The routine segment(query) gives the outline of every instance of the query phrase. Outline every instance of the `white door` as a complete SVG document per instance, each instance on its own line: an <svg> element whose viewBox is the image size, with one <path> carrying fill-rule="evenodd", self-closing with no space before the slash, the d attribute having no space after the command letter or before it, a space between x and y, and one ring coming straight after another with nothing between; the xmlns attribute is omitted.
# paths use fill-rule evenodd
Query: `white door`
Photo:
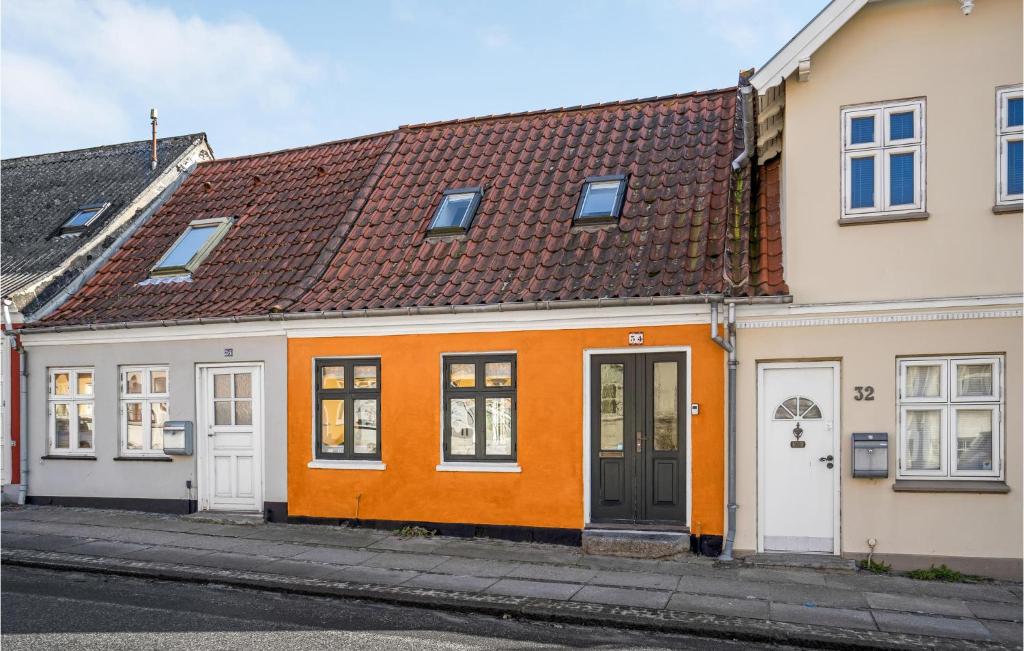
<svg viewBox="0 0 1024 651"><path fill-rule="evenodd" d="M838 363L807 363L803 364L764 364L759 367L759 417L760 534L761 552L838 553L839 463L838 428Z"/></svg>
<svg viewBox="0 0 1024 651"><path fill-rule="evenodd" d="M200 508L206 510L260 511L262 499L262 395L260 366L218 366L202 368L203 416L201 426L205 431L199 431L201 455Z"/></svg>

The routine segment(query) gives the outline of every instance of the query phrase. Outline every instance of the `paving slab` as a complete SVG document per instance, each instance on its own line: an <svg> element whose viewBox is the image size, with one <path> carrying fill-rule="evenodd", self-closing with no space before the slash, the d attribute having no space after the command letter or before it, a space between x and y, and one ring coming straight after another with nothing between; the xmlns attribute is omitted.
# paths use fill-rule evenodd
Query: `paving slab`
<svg viewBox="0 0 1024 651"><path fill-rule="evenodd" d="M86 539L48 534L34 535L4 534L0 539L0 546L6 546L43 551L64 551L83 543Z"/></svg>
<svg viewBox="0 0 1024 651"><path fill-rule="evenodd" d="M382 538L367 546L372 549L414 552L437 553L444 553L442 550L447 543L447 539L431 537L411 537L405 538L394 535L390 535Z"/></svg>
<svg viewBox="0 0 1024 651"><path fill-rule="evenodd" d="M959 617L971 617L972 613L963 601L928 597L918 597L906 595L897 595L885 593L867 592L864 595L870 607L877 610L887 610Z"/></svg>
<svg viewBox="0 0 1024 651"><path fill-rule="evenodd" d="M217 551L199 556L192 560L190 564L208 567L236 570L261 571L268 565L280 559L264 556L244 554L235 554Z"/></svg>
<svg viewBox="0 0 1024 651"><path fill-rule="evenodd" d="M987 640L991 639L992 635L986 627L976 620L883 611L871 611L880 630L888 632L903 633L964 639Z"/></svg>
<svg viewBox="0 0 1024 651"><path fill-rule="evenodd" d="M446 590L453 590L465 592L480 592L492 585L500 579L493 577L481 577L445 574L421 573L402 584L404 586Z"/></svg>
<svg viewBox="0 0 1024 651"><path fill-rule="evenodd" d="M666 591L618 588L587 585L582 588L572 597L570 601L626 606L664 609L673 593Z"/></svg>
<svg viewBox="0 0 1024 651"><path fill-rule="evenodd" d="M310 547L297 544L246 539L209 539L200 541L197 545L209 549L215 549L237 553L245 553L280 558L290 558L309 551Z"/></svg>
<svg viewBox="0 0 1024 651"><path fill-rule="evenodd" d="M810 607L798 605L781 603L771 603L770 612L770 618L775 621L870 630L878 630L870 611L837 608L819 607Z"/></svg>
<svg viewBox="0 0 1024 651"><path fill-rule="evenodd" d="M635 572L599 571L588 583L603 586L640 588L671 591L676 589L680 581L678 577L655 574Z"/></svg>
<svg viewBox="0 0 1024 651"><path fill-rule="evenodd" d="M1024 630L1020 624L1004 621L999 621L983 620L982 623L990 632L993 640L998 642L1020 646L1024 643Z"/></svg>
<svg viewBox="0 0 1024 651"><path fill-rule="evenodd" d="M485 590L489 593L514 596L561 600L568 600L575 594L582 589L583 585L575 583L547 582L505 578L498 581Z"/></svg>
<svg viewBox="0 0 1024 651"><path fill-rule="evenodd" d="M671 610L677 610L698 613L704 613L758 619L767 619L769 614L769 603L765 600L753 598L734 598L700 594L676 593L670 599L666 607Z"/></svg>
<svg viewBox="0 0 1024 651"><path fill-rule="evenodd" d="M786 603L804 606L837 608L868 609L868 603L862 592L832 587L804 584L772 583L767 585L770 601L781 603Z"/></svg>
<svg viewBox="0 0 1024 651"><path fill-rule="evenodd" d="M469 575L487 577L504 577L519 566L515 563L504 561L477 559L452 558L432 568L431 572Z"/></svg>
<svg viewBox="0 0 1024 651"><path fill-rule="evenodd" d="M126 555L124 558L167 563L194 564L196 559L214 553L209 550L192 549L180 547L168 547L151 546Z"/></svg>
<svg viewBox="0 0 1024 651"><path fill-rule="evenodd" d="M344 566L333 566L317 563L297 561L286 559L277 559L261 567L259 571L295 577L306 577L327 580L338 578L347 577L346 572L349 568Z"/></svg>
<svg viewBox="0 0 1024 651"><path fill-rule="evenodd" d="M417 576L419 572L411 570L404 570L375 567L353 566L342 566L337 569L336 579L357 582L384 585L398 585L404 583Z"/></svg>
<svg viewBox="0 0 1024 651"><path fill-rule="evenodd" d="M66 549L68 553L96 556L123 558L129 557L132 554L147 549L151 545L143 545L110 541L105 541L95 540L84 542L82 544Z"/></svg>
<svg viewBox="0 0 1024 651"><path fill-rule="evenodd" d="M683 577L679 580L677 590L681 592L714 595L736 598L758 598L767 599L770 595L770 585L734 579L720 579L701 576L692 577Z"/></svg>
<svg viewBox="0 0 1024 651"><path fill-rule="evenodd" d="M1012 604L993 602L978 601L976 602L968 602L966 605L974 616L980 619L1000 620L1014 622L1023 622L1022 604Z"/></svg>
<svg viewBox="0 0 1024 651"><path fill-rule="evenodd" d="M308 549L291 558L294 560L310 561L340 565L359 565L379 556L379 552L374 552L350 549L318 547Z"/></svg>
<svg viewBox="0 0 1024 651"><path fill-rule="evenodd" d="M588 568L570 567L546 564L519 563L506 575L510 578L530 579L577 583L588 583L597 575L597 570Z"/></svg>
<svg viewBox="0 0 1024 651"><path fill-rule="evenodd" d="M392 552L381 552L362 564L367 567L373 567L404 570L417 570L422 571L431 570L449 560L449 556Z"/></svg>
<svg viewBox="0 0 1024 651"><path fill-rule="evenodd" d="M758 568L740 568L737 573L739 579L762 582L786 582L825 586L826 573L810 570L789 570Z"/></svg>

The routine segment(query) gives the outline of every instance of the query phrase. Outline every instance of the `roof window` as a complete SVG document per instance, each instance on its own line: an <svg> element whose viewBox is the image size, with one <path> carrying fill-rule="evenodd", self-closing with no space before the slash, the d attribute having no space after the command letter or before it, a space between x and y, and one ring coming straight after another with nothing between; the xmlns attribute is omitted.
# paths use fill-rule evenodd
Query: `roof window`
<svg viewBox="0 0 1024 651"><path fill-rule="evenodd" d="M466 232L472 221L482 196L482 190L478 188L464 188L444 191L442 201L430 224L428 231L428 235L448 234Z"/></svg>
<svg viewBox="0 0 1024 651"><path fill-rule="evenodd" d="M91 225L106 208L110 204L106 203L95 203L86 205L81 207L68 219L63 223L60 229L60 234L78 233Z"/></svg>
<svg viewBox="0 0 1024 651"><path fill-rule="evenodd" d="M160 259L151 271L151 276L163 276L189 274L193 272L222 238L233 221L228 218L199 219L191 222L186 230Z"/></svg>
<svg viewBox="0 0 1024 651"><path fill-rule="evenodd" d="M620 215L623 203L626 184L626 179L624 175L591 177L585 180L582 195L575 216L576 222L596 222L617 220Z"/></svg>

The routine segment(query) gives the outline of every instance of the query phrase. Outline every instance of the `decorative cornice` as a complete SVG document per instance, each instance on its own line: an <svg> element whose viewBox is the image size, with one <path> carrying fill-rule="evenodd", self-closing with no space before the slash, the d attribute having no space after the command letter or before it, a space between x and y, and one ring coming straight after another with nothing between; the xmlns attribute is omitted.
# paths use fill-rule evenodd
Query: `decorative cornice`
<svg viewBox="0 0 1024 651"><path fill-rule="evenodd" d="M929 312L812 317L738 320L737 327L743 329L780 328L873 324L962 320L1001 318L1021 318L1024 314L1023 309L1000 309L998 310L980 310L945 312Z"/></svg>

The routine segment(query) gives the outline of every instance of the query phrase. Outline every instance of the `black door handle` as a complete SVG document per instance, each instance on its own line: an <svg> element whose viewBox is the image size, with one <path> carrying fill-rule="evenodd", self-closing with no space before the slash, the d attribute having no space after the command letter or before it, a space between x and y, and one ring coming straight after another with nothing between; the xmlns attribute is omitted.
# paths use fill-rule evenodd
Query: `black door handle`
<svg viewBox="0 0 1024 651"><path fill-rule="evenodd" d="M819 461L824 462L830 462L834 461L834 457L833 455L829 455L826 457L821 457L820 456Z"/></svg>

